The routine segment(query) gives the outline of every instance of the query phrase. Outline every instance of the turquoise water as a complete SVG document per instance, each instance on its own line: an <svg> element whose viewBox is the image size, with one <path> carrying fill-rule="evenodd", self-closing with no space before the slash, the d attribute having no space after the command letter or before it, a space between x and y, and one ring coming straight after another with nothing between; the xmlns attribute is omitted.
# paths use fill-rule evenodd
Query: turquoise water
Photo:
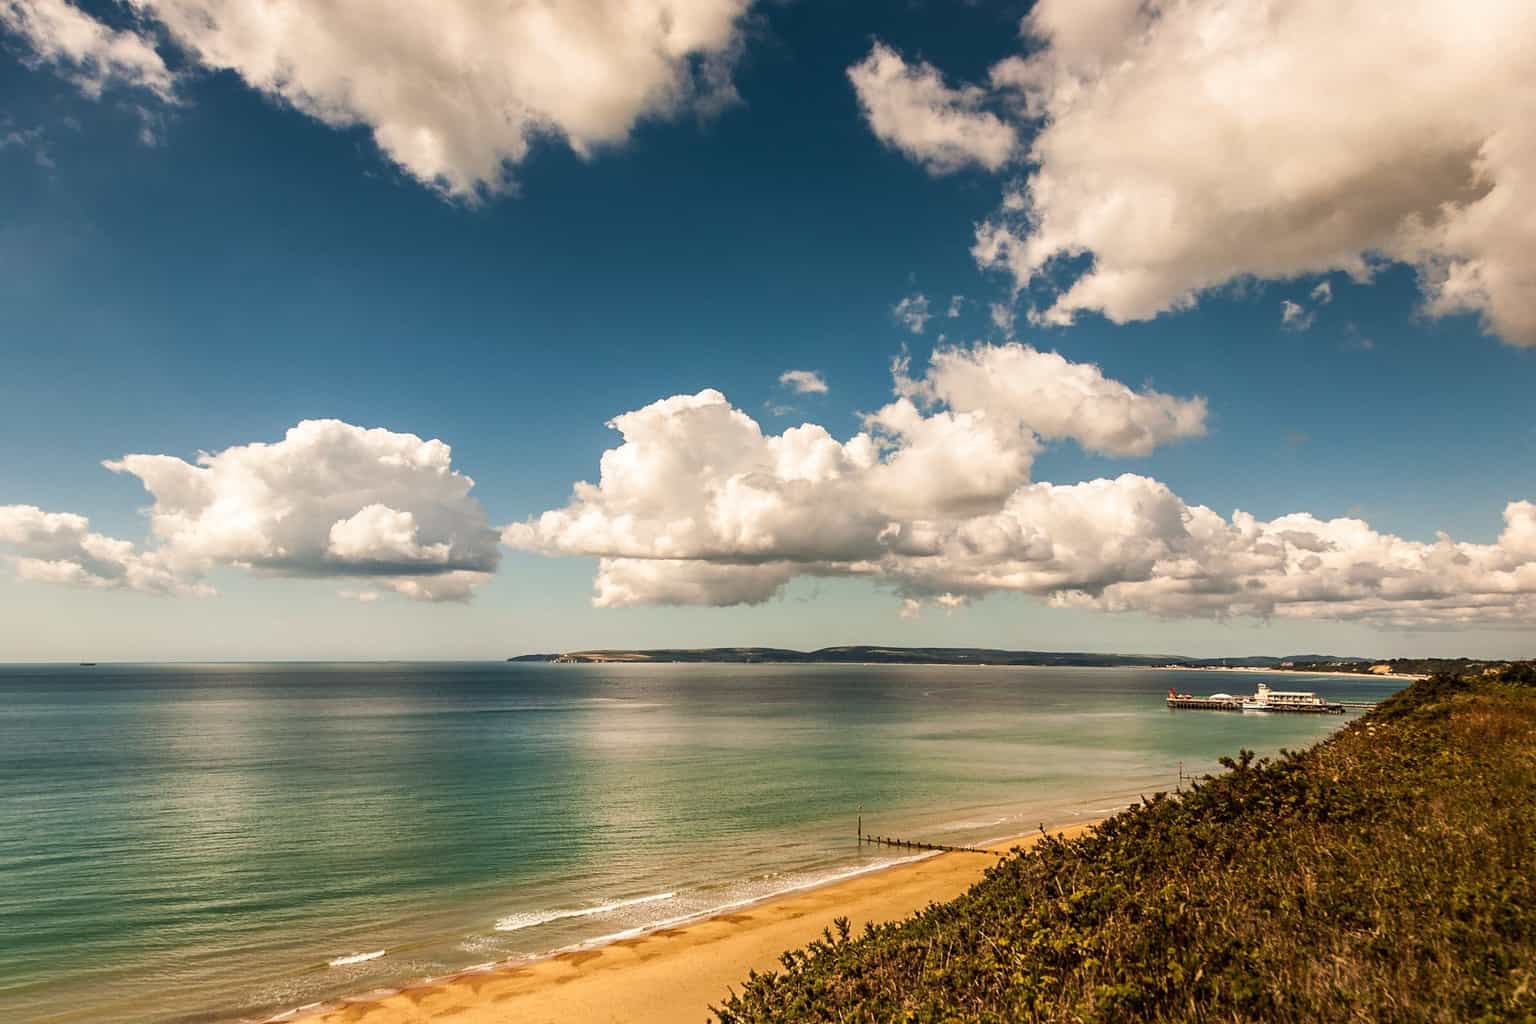
<svg viewBox="0 0 1536 1024"><path fill-rule="evenodd" d="M1097 817L1176 782L1179 762L1196 774L1243 745L1263 752L1309 744L1343 723L1341 717L1169 712L1161 702L1166 689L1249 692L1264 675L1113 669L705 665L271 664L0 668L0 1020L21 1024L261 1020L305 1004L610 936L891 862L896 851L859 848L853 840L861 807L866 830L959 844ZM1316 678L1306 684L1334 698L1373 699L1396 690L1398 682Z"/></svg>

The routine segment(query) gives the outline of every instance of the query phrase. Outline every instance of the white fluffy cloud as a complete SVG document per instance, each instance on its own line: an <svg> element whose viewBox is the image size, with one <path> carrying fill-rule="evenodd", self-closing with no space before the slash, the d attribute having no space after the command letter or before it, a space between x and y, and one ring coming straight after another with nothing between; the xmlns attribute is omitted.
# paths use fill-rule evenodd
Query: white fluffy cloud
<svg viewBox="0 0 1536 1024"><path fill-rule="evenodd" d="M926 63L910 65L890 47L877 42L864 59L847 70L869 127L882 142L907 154L934 174L948 173L974 164L996 172L1015 154L1018 141L1016 128L982 107L987 93L976 87L950 88L938 70Z"/></svg>
<svg viewBox="0 0 1536 1024"><path fill-rule="evenodd" d="M1204 401L1130 389L1087 366L1020 345L938 350L925 374L915 380L899 362L894 400L865 418L865 430L841 442L820 425L806 424L772 436L715 390L665 399L612 420L625 443L603 455L599 484L578 484L572 504L504 530L506 544L551 553L601 556L597 603L734 603L766 600L794 575L805 572L874 573L892 552L916 553L933 542L936 524L995 509L1027 481L1036 454L1046 439L1074 439L1090 450L1120 455L1144 454L1156 445L1203 431Z"/></svg>
<svg viewBox="0 0 1536 1024"><path fill-rule="evenodd" d="M1206 507L1186 504L1159 481L1131 474L1071 485L1031 484L1012 494L999 512L958 525L948 532L933 559L892 563L888 571L911 593L1017 591L1042 596L1056 604L1172 616L1268 616L1357 620L1385 626L1488 626L1529 624L1536 619L1536 548L1528 542L1536 525L1536 506L1518 501L1505 508L1506 529L1494 545L1457 543L1443 536L1428 544L1377 532L1358 519L1320 520L1303 512L1265 522L1239 511L1227 519Z"/></svg>
<svg viewBox="0 0 1536 1024"><path fill-rule="evenodd" d="M64 0L0 0L0 26L22 39L38 60L55 66L89 96L97 96L108 84L146 89L165 100L172 97L173 76L149 39L133 31L111 29Z"/></svg>
<svg viewBox="0 0 1536 1024"><path fill-rule="evenodd" d="M727 70L738 43L738 23L750 0L439 0L433 3L379 3L367 0L129 0L134 10L204 68L233 71L253 87L335 127L365 125L384 154L418 180L459 197L505 188L509 171L541 136L560 139L581 155L624 140L639 119L687 108L712 109L734 97ZM44 59L66 65L95 86L114 77L167 94L172 80L147 33L114 32L63 0L0 0L0 18Z"/></svg>
<svg viewBox="0 0 1536 1024"><path fill-rule="evenodd" d="M153 542L145 549L90 533L85 518L22 506L0 507L0 542L15 553L19 575L29 579L169 592L201 587L199 581L216 566L233 566L275 576L364 578L415 600L465 600L497 567L500 549L478 502L468 494L474 481L452 468L450 448L442 442L376 428L365 429L332 419L298 423L281 441L236 446L188 461L172 455L133 454L105 463L108 469L138 477L154 499L150 512Z"/></svg>
<svg viewBox="0 0 1536 1024"><path fill-rule="evenodd" d="M602 456L599 483L579 483L569 504L503 530L505 544L546 554L598 556L595 604L751 604L772 599L796 576L858 577L897 591L903 617L915 617L926 603L952 611L987 593L1017 591L1057 604L1173 616L1240 616L1350 619L1386 626L1498 626L1536 623L1536 503L1514 502L1505 509L1505 528L1495 543L1418 542L1378 532L1356 518L1321 520L1301 512L1265 522L1239 511L1229 517L1184 501L1158 480L1134 474L1061 485L1029 478L1035 455L1049 439L1073 439L1088 450L1137 456L1204 429L1204 401L1130 389L1089 366L1016 344L940 350L920 378L897 363L893 401L866 417L865 429L843 442L813 423L771 435L714 390L664 399L611 421L624 442Z"/></svg>
<svg viewBox="0 0 1536 1024"><path fill-rule="evenodd" d="M106 589L123 589L162 593L206 593L207 589L169 569L158 555L139 552L132 543L91 531L87 517L65 513L50 513L31 505L0 506L0 550L11 555L17 576L26 581L68 584Z"/></svg>
<svg viewBox="0 0 1536 1024"><path fill-rule="evenodd" d="M911 66L882 43L848 71L869 124L880 138L936 172L975 163L997 171L1018 148L1016 127L984 109L1010 106L1013 121L1036 132L1026 151L1031 171L994 217L978 226L972 252L980 265L1009 271L1019 289L1043 283L1056 293L1034 321L1060 325L1089 310L1121 323L1189 307L1202 292L1245 277L1288 278L1339 270L1366 281L1382 261L1403 261L1418 270L1428 314L1478 314L1487 330L1517 345L1536 341L1536 110L1536 6L1525 0L1410 1L1396 5L1364 0L1039 0L1023 23L1029 53L994 65L987 86L950 87L930 64ZM1087 268L1061 287L1062 262L1086 257Z"/></svg>
<svg viewBox="0 0 1536 1024"><path fill-rule="evenodd" d="M1199 293L1241 277L1283 278L1340 270L1363 281L1382 258L1417 267L1429 314L1476 313L1488 330L1517 345L1536 341L1536 116L1536 7L1525 0L1383 3L1374 0L1042 0L1023 23L1035 51L994 66L990 82L999 95L1014 95L1020 116L1042 124L1028 151L1035 170L998 216L978 227L974 254L982 265L1007 268L1021 287L1051 277L1058 259L1091 255L1091 266L1060 292L1038 319L1060 324L1089 309L1121 323L1192 305Z"/></svg>
<svg viewBox="0 0 1536 1024"><path fill-rule="evenodd" d="M802 394L824 394L828 392L829 388L823 376L817 371L798 369L791 369L782 373L779 378L780 384Z"/></svg>
<svg viewBox="0 0 1536 1024"><path fill-rule="evenodd" d="M980 413L986 422L1055 439L1074 439L1087 449L1113 455L1136 456L1149 454L1156 446L1203 433L1207 407L1204 398L1182 399L1149 389L1137 391L1106 376L1093 364L1071 362L1055 352L1045 352L1018 344L937 349L922 380L907 380L904 371L897 377L900 389L952 409Z"/></svg>
<svg viewBox="0 0 1536 1024"><path fill-rule="evenodd" d="M1417 541L1382 533L1357 518L1321 519L1301 512L1264 521L1240 511L1228 516L1184 501L1158 480L1136 473L1066 484L1032 480L1035 457L1053 439L1112 456L1135 456L1204 431L1204 400L1130 389L1087 364L1011 344L938 350L921 376L896 362L892 401L865 417L863 430L842 441L814 423L771 434L714 390L664 399L611 421L624 442L602 456L599 483L578 483L569 505L504 528L500 541L520 550L598 557L595 604L749 604L770 600L797 576L858 577L896 591L908 618L930 605L952 612L991 592L1023 593L1060 605L1171 616L1247 616L1353 620L1391 627L1528 627L1536 622L1536 502L1511 501L1494 542ZM106 465L139 478L152 495L152 541L143 547L92 531L86 518L25 505L0 506L0 549L25 581L166 593L212 593L203 580L215 567L234 566L263 574L353 581L339 596L367 602L388 591L427 601L466 600L498 566L497 538L443 442L333 421L302 422L277 443L239 445L189 461L166 455L130 455Z"/></svg>

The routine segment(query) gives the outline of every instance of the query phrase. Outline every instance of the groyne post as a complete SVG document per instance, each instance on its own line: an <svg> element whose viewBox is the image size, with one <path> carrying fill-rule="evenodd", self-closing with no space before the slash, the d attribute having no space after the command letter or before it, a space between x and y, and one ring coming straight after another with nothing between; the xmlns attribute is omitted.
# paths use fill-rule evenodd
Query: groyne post
<svg viewBox="0 0 1536 1024"><path fill-rule="evenodd" d="M899 837L892 837L873 834L864 837L861 832L859 839L861 843L890 846L907 850L926 850L944 852L990 853L990 851L980 848L931 843Z"/></svg>

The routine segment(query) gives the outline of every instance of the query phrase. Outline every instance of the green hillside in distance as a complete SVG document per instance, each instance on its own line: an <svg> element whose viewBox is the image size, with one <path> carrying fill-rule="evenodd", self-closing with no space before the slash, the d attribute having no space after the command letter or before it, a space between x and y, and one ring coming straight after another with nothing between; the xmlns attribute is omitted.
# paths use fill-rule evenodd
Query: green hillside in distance
<svg viewBox="0 0 1536 1024"><path fill-rule="evenodd" d="M1235 657L1202 659L1170 654L1120 654L967 648L911 647L876 645L844 645L808 651L760 647L747 647L584 650L554 654L530 654L507 659L511 662L606 663L770 663L799 664L813 663L1080 666L1155 666L1276 668L1285 663L1299 665L1325 661L1331 664L1370 664L1368 659L1316 655Z"/></svg>

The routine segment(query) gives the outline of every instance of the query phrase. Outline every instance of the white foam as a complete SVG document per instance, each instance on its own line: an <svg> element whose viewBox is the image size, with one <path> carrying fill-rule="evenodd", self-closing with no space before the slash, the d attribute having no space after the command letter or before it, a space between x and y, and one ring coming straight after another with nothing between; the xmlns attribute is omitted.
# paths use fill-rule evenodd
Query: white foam
<svg viewBox="0 0 1536 1024"><path fill-rule="evenodd" d="M1010 817L1004 816L988 820L972 820L955 822L941 826L941 831L949 832L993 827L1008 821Z"/></svg>
<svg viewBox="0 0 1536 1024"><path fill-rule="evenodd" d="M650 922L599 936L554 950L554 954L589 949L632 938L663 929L707 919L784 896L813 889L899 865L925 860L938 855L938 851L930 851L913 856L878 861L852 868L814 875L801 882L672 917Z"/></svg>
<svg viewBox="0 0 1536 1024"><path fill-rule="evenodd" d="M328 961L328 967L342 967L362 963L381 958L385 955L386 949L380 949L370 952L356 953L340 956Z"/></svg>
<svg viewBox="0 0 1536 1024"><path fill-rule="evenodd" d="M463 968L446 977L497 969L513 964L528 963L564 953L591 949L656 931L702 920L788 895L904 864L925 860L938 855L937 851L927 851L913 856L883 859L857 866L820 873L788 875L801 880L792 884L677 915L600 935L533 955L524 954ZM641 904L659 902L676 898L675 891L602 904L591 907L525 915L515 915L502 921L524 918L540 918L539 923L571 917L591 916ZM295 1009L281 1012L267 1019L263 1024L280 1024L321 1004L314 1003ZM502 922L497 922L498 930L512 930L534 926L534 924L518 924L511 928L501 928ZM354 955L370 959L385 953L382 949L375 954ZM775 871L764 877L786 877ZM339 958L332 964L351 958Z"/></svg>
<svg viewBox="0 0 1536 1024"><path fill-rule="evenodd" d="M555 921L608 914L630 907L669 900L676 896L676 892L666 892L608 902L588 907L524 913L509 915L496 921L495 930L504 932L520 930L550 923Z"/></svg>

